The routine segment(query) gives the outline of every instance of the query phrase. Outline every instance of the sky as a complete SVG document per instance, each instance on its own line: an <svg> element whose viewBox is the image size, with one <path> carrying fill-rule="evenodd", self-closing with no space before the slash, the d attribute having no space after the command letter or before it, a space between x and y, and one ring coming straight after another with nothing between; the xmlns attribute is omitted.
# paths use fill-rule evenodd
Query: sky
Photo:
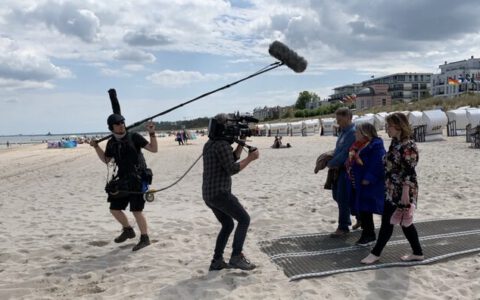
<svg viewBox="0 0 480 300"><path fill-rule="evenodd" d="M313 0L282 1L278 0L131 0L118 1L77 0L2 0L0 4L0 135L97 132L107 130L106 119L112 111L107 91L111 88L116 89L127 124L155 115L177 105L250 75L277 60L268 54L269 45L277 39L309 61L305 72L297 73L283 66L206 97L159 117L154 121L172 121L214 116L221 112L251 112L256 107L294 104L300 91L316 92L322 99L333 93L332 88L398 72L440 72L438 66L447 61L451 62L480 56L480 0L467 0L455 2L443 0L353 0L349 1Z"/></svg>

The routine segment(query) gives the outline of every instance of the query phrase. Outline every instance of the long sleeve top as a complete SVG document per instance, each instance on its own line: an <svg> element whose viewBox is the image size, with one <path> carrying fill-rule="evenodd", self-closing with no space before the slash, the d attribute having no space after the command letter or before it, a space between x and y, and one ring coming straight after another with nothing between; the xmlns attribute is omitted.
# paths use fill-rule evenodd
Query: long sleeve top
<svg viewBox="0 0 480 300"><path fill-rule="evenodd" d="M232 183L231 176L239 172L240 170L240 164L236 161L239 159L235 155L232 147L227 141L221 140L209 140L205 145L203 149L203 172L202 195L204 200L212 199L216 196L224 192L231 193L231 187Z"/></svg>

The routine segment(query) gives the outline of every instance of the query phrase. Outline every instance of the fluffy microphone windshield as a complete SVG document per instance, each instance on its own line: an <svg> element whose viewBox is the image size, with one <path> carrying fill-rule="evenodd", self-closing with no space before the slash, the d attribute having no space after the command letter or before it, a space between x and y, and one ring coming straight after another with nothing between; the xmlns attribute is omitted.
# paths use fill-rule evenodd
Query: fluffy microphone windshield
<svg viewBox="0 0 480 300"><path fill-rule="evenodd" d="M274 57L289 67L289 68L298 73L304 72L307 66L307 62L304 58L300 56L294 51L290 49L284 44L278 41L274 41L269 48L269 53Z"/></svg>
<svg viewBox="0 0 480 300"><path fill-rule="evenodd" d="M115 89L112 89L108 90L108 91L112 107L113 113L121 115L121 110L120 106Z"/></svg>

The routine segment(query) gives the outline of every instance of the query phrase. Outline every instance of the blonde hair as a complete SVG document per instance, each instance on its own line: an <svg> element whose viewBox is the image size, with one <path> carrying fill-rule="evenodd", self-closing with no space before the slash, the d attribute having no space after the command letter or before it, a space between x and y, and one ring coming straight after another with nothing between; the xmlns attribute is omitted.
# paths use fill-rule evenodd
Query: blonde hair
<svg viewBox="0 0 480 300"><path fill-rule="evenodd" d="M363 136L367 137L369 139L367 140L372 140L374 138L378 138L378 135L375 126L369 123L368 123L364 122L366 123L361 123L355 126L356 130L357 131Z"/></svg>
<svg viewBox="0 0 480 300"><path fill-rule="evenodd" d="M386 117L386 120L387 124L393 126L397 130L401 132L400 135L400 139L403 140L410 138L412 133L412 130L408 121L407 117L402 113L397 112L391 114Z"/></svg>

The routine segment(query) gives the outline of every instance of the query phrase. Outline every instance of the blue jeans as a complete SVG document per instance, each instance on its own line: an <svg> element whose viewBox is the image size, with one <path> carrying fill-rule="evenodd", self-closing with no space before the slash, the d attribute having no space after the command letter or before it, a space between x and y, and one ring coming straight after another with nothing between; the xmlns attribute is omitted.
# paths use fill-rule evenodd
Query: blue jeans
<svg viewBox="0 0 480 300"><path fill-rule="evenodd" d="M337 181L333 185L332 190L332 194L333 198L337 203L339 209L338 222L338 229L348 231L351 224L350 213L351 215L350 208L350 203L349 198L347 192L347 186L346 173L344 169L340 169Z"/></svg>

